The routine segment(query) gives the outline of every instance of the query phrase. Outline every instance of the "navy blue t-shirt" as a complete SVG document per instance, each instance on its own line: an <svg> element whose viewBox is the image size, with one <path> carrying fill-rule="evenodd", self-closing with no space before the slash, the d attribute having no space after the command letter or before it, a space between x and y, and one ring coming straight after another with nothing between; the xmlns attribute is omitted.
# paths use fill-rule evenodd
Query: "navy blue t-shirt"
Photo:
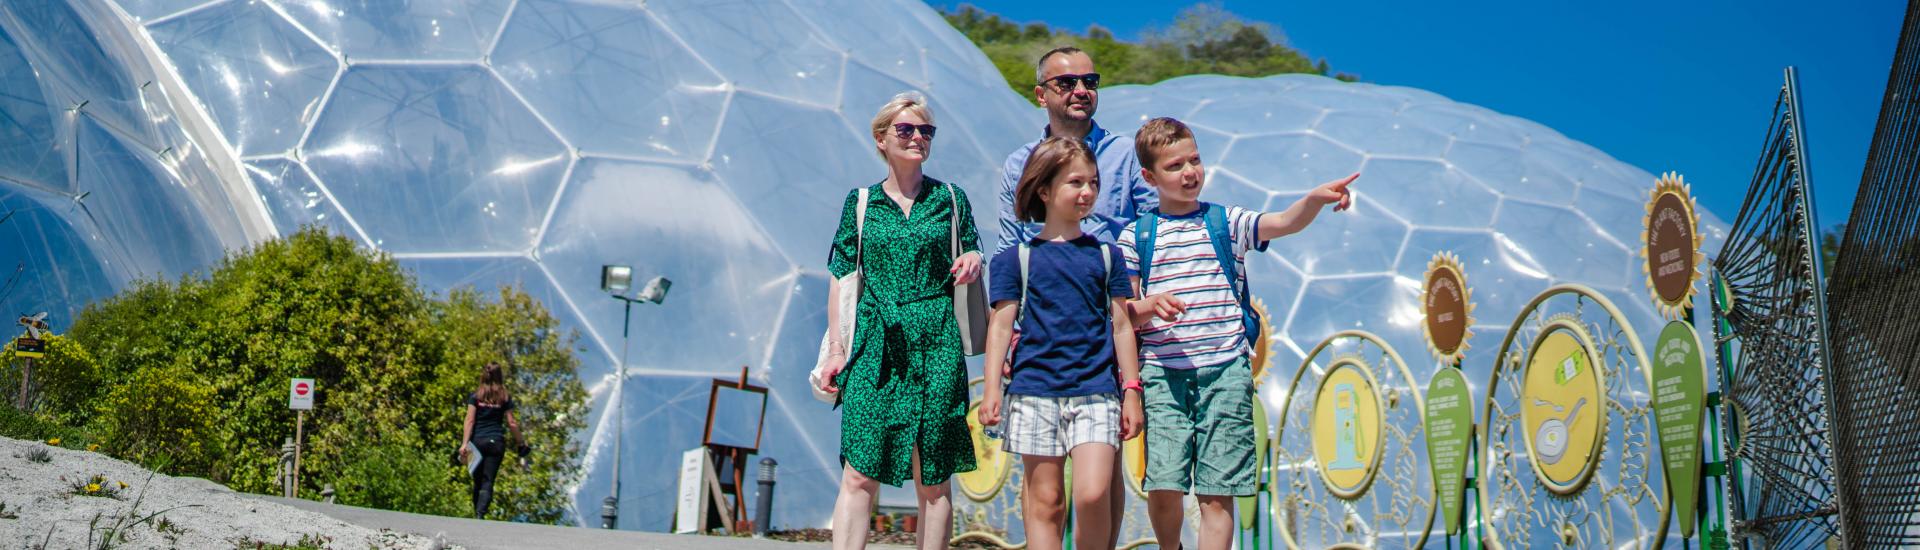
<svg viewBox="0 0 1920 550"><path fill-rule="evenodd" d="M1019 326L1020 339L1015 350L1008 394L1053 397L1085 396L1119 391L1113 371L1115 358L1109 316L1110 298L1133 296L1121 251L1087 234L1069 241L1030 240L1029 272L1024 317ZM993 303L1021 300L1021 273L1017 245L996 254L990 266L990 296ZM1101 266L1101 246L1110 248L1110 266Z"/></svg>

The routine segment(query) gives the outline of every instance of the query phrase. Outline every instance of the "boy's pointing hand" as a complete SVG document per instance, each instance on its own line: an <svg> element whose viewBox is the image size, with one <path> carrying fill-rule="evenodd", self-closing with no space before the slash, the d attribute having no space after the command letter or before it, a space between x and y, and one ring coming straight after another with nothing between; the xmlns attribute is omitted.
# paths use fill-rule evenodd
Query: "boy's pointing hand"
<svg viewBox="0 0 1920 550"><path fill-rule="evenodd" d="M1320 205L1335 204L1334 211L1338 212L1346 210L1352 206L1352 193L1348 186L1359 177L1360 173L1356 172L1348 176L1323 184L1312 190L1309 194L1310 199Z"/></svg>

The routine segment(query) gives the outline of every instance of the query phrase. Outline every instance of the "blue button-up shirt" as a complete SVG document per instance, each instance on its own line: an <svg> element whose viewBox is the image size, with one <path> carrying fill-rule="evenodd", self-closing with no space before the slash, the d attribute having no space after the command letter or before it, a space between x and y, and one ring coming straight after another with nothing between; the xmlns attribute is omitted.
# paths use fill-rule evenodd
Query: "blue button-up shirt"
<svg viewBox="0 0 1920 550"><path fill-rule="evenodd" d="M1125 227L1141 214L1158 206L1158 193L1144 182L1132 139L1110 133L1094 122L1084 141L1094 153L1100 180L1099 196L1088 217L1081 221L1082 231L1108 243L1115 242ZM1029 157L1041 140L1034 140L1008 155L1003 168L1003 180L999 190L999 235L994 254L1038 236L1043 224L1022 222L1015 213L1014 198L1020 176ZM1047 128L1043 133L1043 139L1052 133Z"/></svg>

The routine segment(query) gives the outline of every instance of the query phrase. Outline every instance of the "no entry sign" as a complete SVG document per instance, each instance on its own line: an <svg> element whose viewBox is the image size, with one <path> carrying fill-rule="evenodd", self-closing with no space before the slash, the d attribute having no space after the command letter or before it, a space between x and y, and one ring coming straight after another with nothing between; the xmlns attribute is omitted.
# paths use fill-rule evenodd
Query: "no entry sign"
<svg viewBox="0 0 1920 550"><path fill-rule="evenodd" d="M313 406L313 395L316 389L311 378L295 378L291 380L289 398L290 408L296 410L311 410Z"/></svg>

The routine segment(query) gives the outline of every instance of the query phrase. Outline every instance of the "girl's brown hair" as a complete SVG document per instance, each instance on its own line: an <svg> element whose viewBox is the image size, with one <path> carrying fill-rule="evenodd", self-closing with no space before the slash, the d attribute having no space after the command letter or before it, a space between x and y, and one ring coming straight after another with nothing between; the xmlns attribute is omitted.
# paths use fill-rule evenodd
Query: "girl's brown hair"
<svg viewBox="0 0 1920 550"><path fill-rule="evenodd" d="M479 385L475 392L476 401L490 405L500 405L510 398L504 384L504 369L499 363L489 363L484 368L479 379Z"/></svg>
<svg viewBox="0 0 1920 550"><path fill-rule="evenodd" d="M1099 184L1097 165L1093 152L1080 140L1057 136L1045 139L1035 147L1024 166L1015 191L1015 213L1021 220L1029 222L1044 222L1046 215L1046 206L1040 195L1042 190L1050 188L1055 178L1075 161L1083 161L1096 167L1092 183L1097 191Z"/></svg>

